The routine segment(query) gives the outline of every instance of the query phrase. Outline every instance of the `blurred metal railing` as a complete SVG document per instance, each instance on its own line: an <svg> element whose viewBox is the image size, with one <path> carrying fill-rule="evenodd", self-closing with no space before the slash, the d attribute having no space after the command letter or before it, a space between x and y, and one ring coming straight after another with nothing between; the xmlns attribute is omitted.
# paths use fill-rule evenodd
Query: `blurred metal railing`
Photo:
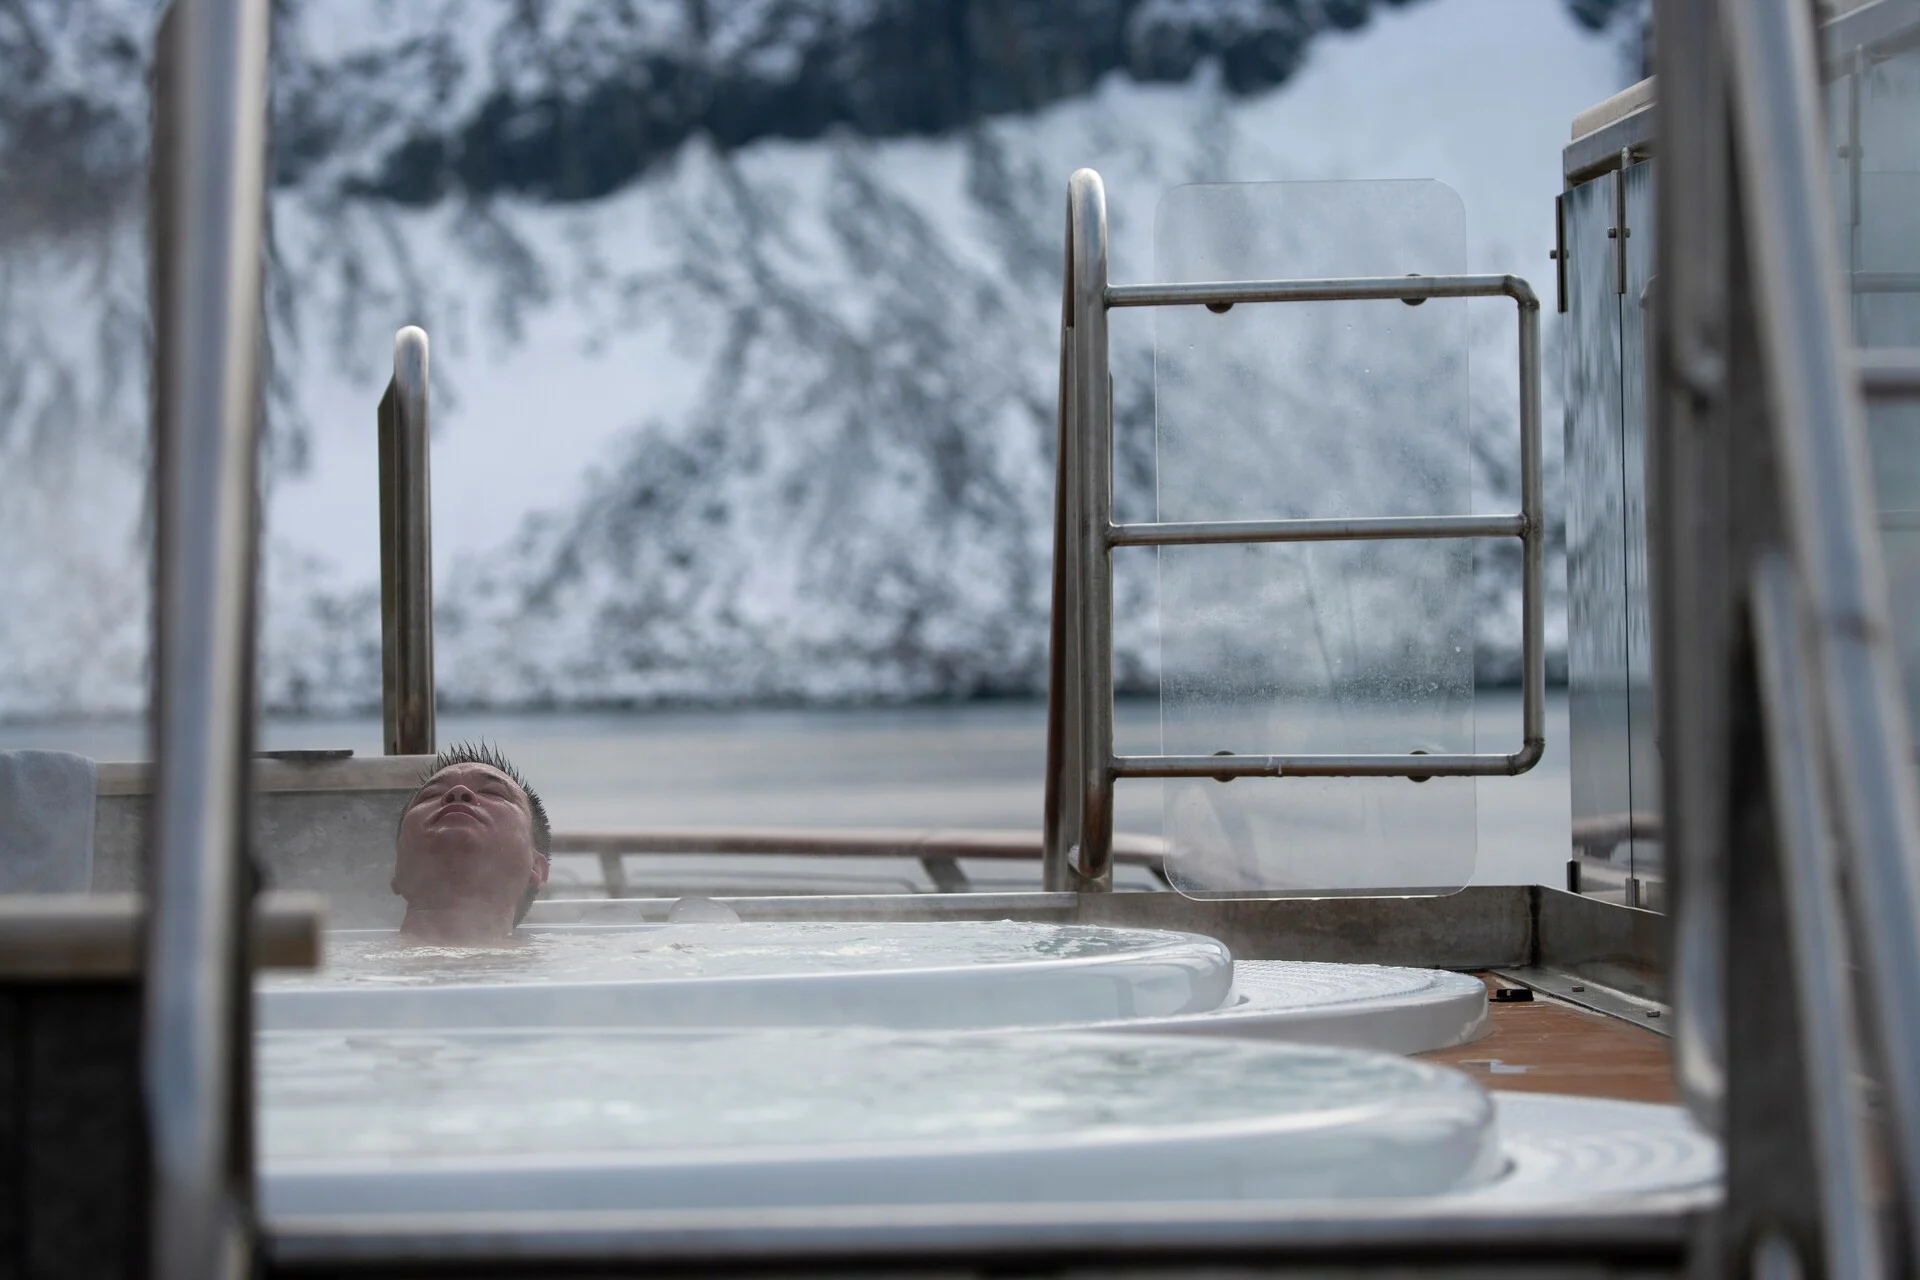
<svg viewBox="0 0 1920 1280"><path fill-rule="evenodd" d="M430 755L436 750L431 511L428 336L421 328L407 325L395 335L392 377L378 406L381 548L383 740L387 755Z"/></svg>
<svg viewBox="0 0 1920 1280"><path fill-rule="evenodd" d="M1855 358L1863 395L1870 400L1894 400L1920 398L1920 350L1908 348L1869 348L1856 351Z"/></svg>
<svg viewBox="0 0 1920 1280"><path fill-rule="evenodd" d="M152 225L157 558L152 746L155 774L145 986L144 1081L152 1177L150 1273L168 1280L236 1279L253 1271L251 1061L247 919L254 887L247 863L254 683L263 226L267 131L268 0L178 0L163 19L157 40Z"/></svg>
<svg viewBox="0 0 1920 1280"><path fill-rule="evenodd" d="M1865 1106L1850 976L1841 958L1847 929L1828 798L1822 785L1817 707L1813 699L1802 622L1800 593L1785 556L1775 551L1756 564L1752 585L1756 666L1767 739L1767 755L1777 816L1787 937L1799 979L1795 982L1802 1070L1827 1228L1827 1275L1868 1278L1886 1274L1870 1190L1872 1157L1864 1126Z"/></svg>
<svg viewBox="0 0 1920 1280"><path fill-rule="evenodd" d="M1912 1268L1920 1196L1920 822L1869 468L1863 401L1920 392L1913 354L1854 351L1842 285L1812 7L1661 0L1656 41L1662 162L1649 479L1667 851L1673 908L1677 1075L1687 1102L1726 1139L1726 1201L1713 1226L1712 1274L1756 1274L1781 1265L1796 1273L1868 1277ZM1875 1136L1858 1095L1858 1058L1885 1089L1886 1106Z"/></svg>
<svg viewBox="0 0 1920 1280"><path fill-rule="evenodd" d="M629 855L800 856L830 858L916 858L941 892L963 892L969 887L957 860L1032 861L1042 858L1043 842L1038 832L994 829L800 828L638 828L554 832L551 851L556 854L589 854L597 856L609 898L629 896L630 886L622 860ZM1113 838L1113 861L1147 867L1163 880L1171 845L1161 837L1121 834Z"/></svg>
<svg viewBox="0 0 1920 1280"><path fill-rule="evenodd" d="M1491 275L1251 281L1110 286L1104 187L1097 172L1082 168L1070 178L1063 306L1045 825L1045 883L1050 890L1110 888L1112 853L1112 789L1116 779L1318 776L1430 777L1515 775L1532 768L1544 751L1544 638L1542 464L1538 301L1531 287L1517 276ZM1521 508L1519 514L1118 524L1112 522L1112 434L1107 309L1114 308L1358 300L1396 301L1503 296L1515 301L1518 317ZM1118 756L1113 753L1111 555L1118 546L1513 537L1522 543L1522 745L1513 753Z"/></svg>
<svg viewBox="0 0 1920 1280"><path fill-rule="evenodd" d="M1823 767L1819 768L1846 848L1844 875L1861 930L1856 956L1864 965L1892 1110L1891 1139L1909 1229L1920 1225L1920 983L1920 810L1916 809L1906 705L1895 659L1886 579L1881 561L1865 423L1835 245L1814 25L1799 6L1720 5L1729 68L1757 342L1763 361L1785 529L1798 587L1795 627L1805 631ZM1800 981L1851 984L1837 934L1830 948L1803 961ZM1825 1206L1830 1233L1866 1217L1857 1207L1832 1202ZM1823 1167L1823 1193L1837 1197L1847 1190Z"/></svg>

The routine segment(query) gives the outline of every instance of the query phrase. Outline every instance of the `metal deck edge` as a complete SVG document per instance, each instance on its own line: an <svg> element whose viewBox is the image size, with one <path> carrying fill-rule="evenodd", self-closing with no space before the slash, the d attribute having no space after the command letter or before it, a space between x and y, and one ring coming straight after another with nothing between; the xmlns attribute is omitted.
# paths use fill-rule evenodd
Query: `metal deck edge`
<svg viewBox="0 0 1920 1280"><path fill-rule="evenodd" d="M1639 997L1565 971L1542 966L1526 966L1489 970L1497 977L1550 996L1557 1000L1590 1012L1600 1014L1666 1037L1671 1037L1671 1011L1665 1004Z"/></svg>
<svg viewBox="0 0 1920 1280"><path fill-rule="evenodd" d="M1409 1201L1339 1202L966 1205L534 1214L502 1213L283 1220L270 1226L266 1252L276 1271L339 1266L377 1267L431 1261L440 1265L507 1259L526 1265L634 1261L656 1266L725 1262L814 1264L827 1260L922 1259L971 1260L1012 1255L1115 1259L1338 1256L1345 1262L1416 1257L1464 1262L1499 1256L1679 1260L1693 1234L1696 1216L1717 1204L1717 1191L1604 1198L1586 1209L1487 1210Z"/></svg>

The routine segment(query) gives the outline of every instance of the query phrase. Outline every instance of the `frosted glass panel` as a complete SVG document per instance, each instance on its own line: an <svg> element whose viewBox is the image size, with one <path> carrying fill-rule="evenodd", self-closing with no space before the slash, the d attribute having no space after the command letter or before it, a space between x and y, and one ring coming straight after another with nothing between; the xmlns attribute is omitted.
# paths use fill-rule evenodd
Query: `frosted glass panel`
<svg viewBox="0 0 1920 1280"><path fill-rule="evenodd" d="M1467 409L1467 303L1434 299L1413 307L1399 300L1161 309L1156 315L1157 502L1161 521L1466 514L1471 478ZM1472 752L1472 542L1428 541L1167 548L1160 553L1163 748L1171 754ZM1471 879L1475 852L1475 792L1471 779L1265 778L1168 782L1164 826L1177 851L1169 874L1183 892L1263 895L1366 891L1449 892ZM1161 201L1156 228L1156 279L1184 281L1460 273L1465 267L1464 212L1455 193L1434 181L1207 185L1178 188Z"/></svg>

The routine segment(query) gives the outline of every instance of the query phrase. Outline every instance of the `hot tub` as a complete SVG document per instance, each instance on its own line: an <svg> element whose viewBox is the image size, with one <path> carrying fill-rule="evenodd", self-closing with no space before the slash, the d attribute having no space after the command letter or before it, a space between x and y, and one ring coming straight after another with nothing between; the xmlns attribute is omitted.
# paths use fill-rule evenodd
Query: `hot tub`
<svg viewBox="0 0 1920 1280"><path fill-rule="evenodd" d="M321 974L265 978L257 996L257 1024L268 1030L796 1026L858 1025L905 1030L1061 1027L1265 1038L1412 1053L1470 1042L1486 1028L1486 993L1478 979L1440 971L1384 966L1261 961L1235 963L1222 943L1199 935L1155 930L990 921L986 922L738 923L547 927L528 931L524 945L510 948L400 947L390 932L359 931L329 935L327 968Z"/></svg>
<svg viewBox="0 0 1920 1280"><path fill-rule="evenodd" d="M1459 1193L1491 1185L1506 1169L1488 1096L1462 1074L1404 1059L1345 1050L1243 1041L1054 1033L904 1033L843 1029L742 1032L265 1033L258 1060L263 1205L270 1215L733 1207L1070 1200L1339 1198Z"/></svg>
<svg viewBox="0 0 1920 1280"><path fill-rule="evenodd" d="M613 1032L263 1033L258 1054L262 1207L273 1222L357 1215L574 1211L796 1209L816 1206L1318 1200L1411 1196L1486 1206L1591 1204L1607 1196L1651 1192L1711 1192L1721 1172L1717 1146L1675 1107L1547 1096L1491 1095L1450 1069L1374 1053L1262 1042L1080 1033L902 1033L845 1028L783 1031Z"/></svg>
<svg viewBox="0 0 1920 1280"><path fill-rule="evenodd" d="M1411 1052L1473 1038L1485 1024L1485 988L1470 976L1379 966L1234 961L1217 940L1174 932L1004 922L732 923L540 929L523 946L499 949L398 948L391 933L336 936L326 972L262 981L257 1061L263 1207L280 1222L350 1214L652 1209L749 1209L844 1205L1426 1197L1452 1201L1585 1203L1607 1193L1711 1187L1718 1150L1674 1108L1550 1098L1492 1098L1459 1072L1378 1052L1285 1040L1315 1039Z"/></svg>
<svg viewBox="0 0 1920 1280"><path fill-rule="evenodd" d="M730 923L557 927L529 932L524 945L508 948L399 947L390 933L330 935L327 966L319 975L263 978L255 999L261 1029L774 1026L871 1025L907 1030L1074 1024L1201 1013L1221 1008L1232 987L1233 962L1225 946L1210 938L1175 932L1006 922Z"/></svg>

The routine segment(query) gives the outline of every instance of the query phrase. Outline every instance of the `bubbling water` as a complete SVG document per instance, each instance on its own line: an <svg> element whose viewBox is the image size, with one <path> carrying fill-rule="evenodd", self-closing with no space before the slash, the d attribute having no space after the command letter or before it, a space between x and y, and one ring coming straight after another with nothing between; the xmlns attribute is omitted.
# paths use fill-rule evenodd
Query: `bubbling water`
<svg viewBox="0 0 1920 1280"><path fill-rule="evenodd" d="M259 1040L263 1154L268 1162L414 1157L559 1156L601 1151L641 1155L740 1148L941 1142L1038 1144L1060 1139L1249 1124L1289 1127L1312 1151L1311 1133L1399 1132L1408 1137L1491 1126L1491 1105L1483 1090L1455 1072L1382 1054L1241 1041L1053 1033L903 1034L853 1029L809 1029L774 1032L457 1032L436 1034L266 1033Z"/></svg>
<svg viewBox="0 0 1920 1280"><path fill-rule="evenodd" d="M840 923L836 922L748 923L684 922L626 928L562 927L526 931L520 945L484 947L417 946L393 934L329 936L324 969L314 974L267 976L260 981L263 991L345 987L407 987L464 984L531 984L968 968L1078 959L1150 959L1177 950L1216 951L1221 964L1229 960L1224 946L1208 938L1160 931L1002 921Z"/></svg>

